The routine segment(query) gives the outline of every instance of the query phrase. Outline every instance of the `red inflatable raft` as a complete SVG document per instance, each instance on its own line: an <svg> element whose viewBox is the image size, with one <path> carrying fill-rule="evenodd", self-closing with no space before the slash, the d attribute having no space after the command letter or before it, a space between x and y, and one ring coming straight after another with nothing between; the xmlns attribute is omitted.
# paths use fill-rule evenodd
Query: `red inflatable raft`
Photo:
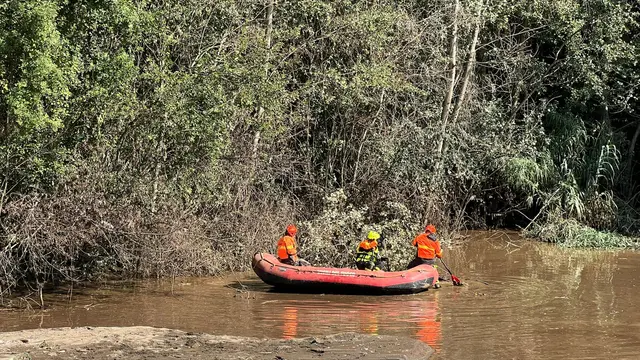
<svg viewBox="0 0 640 360"><path fill-rule="evenodd" d="M433 267L425 264L405 271L393 272L357 270L346 268L327 268L307 266L294 266L283 264L273 255L266 253L256 253L253 258L252 265L254 272L266 283L282 290L305 292L332 293L385 294L401 294L416 293L427 290L434 282L438 275L437 270Z"/></svg>

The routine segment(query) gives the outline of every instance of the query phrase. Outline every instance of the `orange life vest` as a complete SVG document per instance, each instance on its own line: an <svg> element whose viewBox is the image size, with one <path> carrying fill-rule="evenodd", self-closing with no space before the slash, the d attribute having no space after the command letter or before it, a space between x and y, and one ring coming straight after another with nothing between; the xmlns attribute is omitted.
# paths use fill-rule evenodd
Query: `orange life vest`
<svg viewBox="0 0 640 360"><path fill-rule="evenodd" d="M371 250L377 247L378 245L377 241L375 240L363 240L359 245L359 249L361 249L367 251Z"/></svg>
<svg viewBox="0 0 640 360"><path fill-rule="evenodd" d="M417 257L428 260L433 259L437 256L438 257L442 257L442 251L438 240L431 240L426 233L422 233L415 238L412 243L413 246L417 246Z"/></svg>
<svg viewBox="0 0 640 360"><path fill-rule="evenodd" d="M296 245L294 238L290 236L284 236L280 238L277 244L277 252L279 260L284 260L288 259L290 254L293 261L298 261Z"/></svg>

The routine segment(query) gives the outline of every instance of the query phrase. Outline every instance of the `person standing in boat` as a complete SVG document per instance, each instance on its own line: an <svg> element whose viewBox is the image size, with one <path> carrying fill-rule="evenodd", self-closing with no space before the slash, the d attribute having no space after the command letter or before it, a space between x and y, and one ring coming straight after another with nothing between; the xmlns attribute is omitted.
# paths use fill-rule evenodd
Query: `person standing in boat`
<svg viewBox="0 0 640 360"><path fill-rule="evenodd" d="M442 251L439 240L437 238L435 225L430 224L425 227L425 232L418 235L412 242L412 246L416 247L416 257L408 264L407 269L409 269L424 264L428 264L436 267L435 262L435 258L442 258ZM433 287L439 288L440 286L437 280Z"/></svg>
<svg viewBox="0 0 640 360"><path fill-rule="evenodd" d="M380 239L380 234L374 231L369 231L366 239L359 244L356 254L356 267L360 270L366 270L379 271L382 267L382 263L378 247L378 239Z"/></svg>
<svg viewBox="0 0 640 360"><path fill-rule="evenodd" d="M297 229L295 225L291 224L288 225L284 234L279 240L277 244L277 254L280 262L286 264L296 266L310 266L310 263L303 259L300 259L297 254L297 245L295 239Z"/></svg>

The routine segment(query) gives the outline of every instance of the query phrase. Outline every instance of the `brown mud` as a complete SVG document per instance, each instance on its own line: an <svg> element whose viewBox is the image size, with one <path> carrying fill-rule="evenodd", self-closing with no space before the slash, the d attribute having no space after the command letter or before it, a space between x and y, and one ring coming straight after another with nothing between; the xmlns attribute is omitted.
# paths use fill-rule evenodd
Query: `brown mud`
<svg viewBox="0 0 640 360"><path fill-rule="evenodd" d="M400 337L386 336L377 336L349 333L325 336L286 340L264 339L189 333L177 330L146 327L83 327L81 328L65 328L26 330L2 334L0 341L0 359L98 359L158 360L171 359L219 359L236 360L253 359L257 360L318 359L326 360L353 359L396 359L419 360L428 359L434 351L419 341Z"/></svg>

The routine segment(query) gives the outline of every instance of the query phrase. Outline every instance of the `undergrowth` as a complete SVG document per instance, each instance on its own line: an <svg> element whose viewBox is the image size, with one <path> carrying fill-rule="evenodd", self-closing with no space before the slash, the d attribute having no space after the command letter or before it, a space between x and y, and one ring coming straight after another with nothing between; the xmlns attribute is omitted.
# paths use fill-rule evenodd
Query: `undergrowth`
<svg viewBox="0 0 640 360"><path fill-rule="evenodd" d="M523 233L526 237L533 238L546 242L558 244L558 245L571 248L597 248L601 249L622 248L640 249L640 239L626 236L617 233L606 231L600 231L584 225L573 219L558 219L544 224L533 224L527 229Z"/></svg>

